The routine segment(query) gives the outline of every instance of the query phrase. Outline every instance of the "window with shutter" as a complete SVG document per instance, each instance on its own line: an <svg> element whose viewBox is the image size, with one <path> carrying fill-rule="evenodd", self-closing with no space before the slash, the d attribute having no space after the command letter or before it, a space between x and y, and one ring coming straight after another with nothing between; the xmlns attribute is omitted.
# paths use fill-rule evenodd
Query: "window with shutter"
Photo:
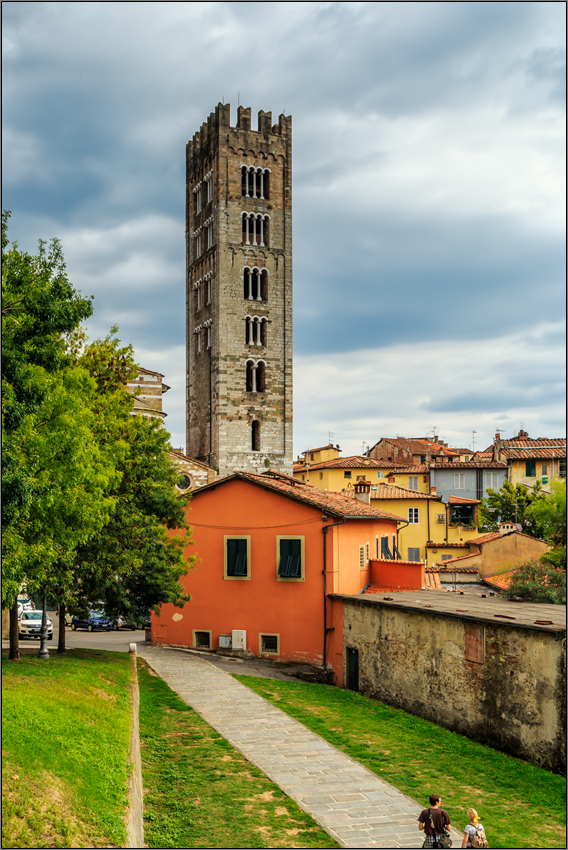
<svg viewBox="0 0 568 850"><path fill-rule="evenodd" d="M225 537L225 568L224 570L225 578L232 579L250 579L250 570L248 560L248 555L250 544L250 536L243 536L241 537Z"/></svg>
<svg viewBox="0 0 568 850"><path fill-rule="evenodd" d="M304 537L277 536L276 541L276 550L277 580L294 581L304 581Z"/></svg>
<svg viewBox="0 0 568 850"><path fill-rule="evenodd" d="M393 556L389 548L388 536L382 536L381 539L381 555L383 559L393 560Z"/></svg>
<svg viewBox="0 0 568 850"><path fill-rule="evenodd" d="M408 551L408 561L410 561L415 562L420 561L420 549L418 548L409 548Z"/></svg>
<svg viewBox="0 0 568 850"><path fill-rule="evenodd" d="M532 460L526 460L526 477L536 477L536 461Z"/></svg>
<svg viewBox="0 0 568 850"><path fill-rule="evenodd" d="M418 477L416 476L409 476L408 481L408 489L411 490L417 491L418 489Z"/></svg>
<svg viewBox="0 0 568 850"><path fill-rule="evenodd" d="M408 522L412 524L419 523L419 508L408 508Z"/></svg>

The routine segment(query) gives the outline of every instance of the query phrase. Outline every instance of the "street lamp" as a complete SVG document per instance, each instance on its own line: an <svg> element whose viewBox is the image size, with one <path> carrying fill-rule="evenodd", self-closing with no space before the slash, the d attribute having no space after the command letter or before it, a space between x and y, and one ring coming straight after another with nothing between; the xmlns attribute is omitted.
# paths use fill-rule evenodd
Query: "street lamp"
<svg viewBox="0 0 568 850"><path fill-rule="evenodd" d="M49 659L49 653L47 649L47 624L46 601L46 592L44 586L43 595L43 601L42 622L40 634L40 648L38 653L38 657L46 659Z"/></svg>

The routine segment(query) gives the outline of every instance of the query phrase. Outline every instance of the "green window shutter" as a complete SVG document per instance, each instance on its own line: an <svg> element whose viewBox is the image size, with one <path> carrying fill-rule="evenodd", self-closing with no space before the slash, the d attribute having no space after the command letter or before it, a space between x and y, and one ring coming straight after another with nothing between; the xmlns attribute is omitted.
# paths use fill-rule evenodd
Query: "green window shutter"
<svg viewBox="0 0 568 850"><path fill-rule="evenodd" d="M286 577L297 578L301 577L301 539L280 539L280 559L278 573L279 577Z"/></svg>
<svg viewBox="0 0 568 850"><path fill-rule="evenodd" d="M227 542L227 576L247 576L247 539L229 539Z"/></svg>
<svg viewBox="0 0 568 850"><path fill-rule="evenodd" d="M536 461L532 460L526 460L526 477L536 477Z"/></svg>

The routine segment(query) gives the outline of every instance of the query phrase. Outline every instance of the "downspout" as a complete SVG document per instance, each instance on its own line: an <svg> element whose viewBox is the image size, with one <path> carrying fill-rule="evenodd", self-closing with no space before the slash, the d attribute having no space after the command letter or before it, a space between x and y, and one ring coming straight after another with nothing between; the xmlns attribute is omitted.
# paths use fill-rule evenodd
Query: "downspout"
<svg viewBox="0 0 568 850"><path fill-rule="evenodd" d="M400 529L398 526L399 524L397 521L397 546L398 546L399 538L399 533L402 528L406 527L411 523L408 521L403 521L403 524ZM398 547L399 551L400 551L400 547Z"/></svg>
<svg viewBox="0 0 568 850"><path fill-rule="evenodd" d="M326 550L327 532L328 528L337 526L345 523L345 517L339 522L335 523L331 523L322 527L323 537L323 569L322 573L323 577L323 603L324 607L323 614L323 623L324 627L323 642L323 666L325 671L326 664L327 627L327 563Z"/></svg>

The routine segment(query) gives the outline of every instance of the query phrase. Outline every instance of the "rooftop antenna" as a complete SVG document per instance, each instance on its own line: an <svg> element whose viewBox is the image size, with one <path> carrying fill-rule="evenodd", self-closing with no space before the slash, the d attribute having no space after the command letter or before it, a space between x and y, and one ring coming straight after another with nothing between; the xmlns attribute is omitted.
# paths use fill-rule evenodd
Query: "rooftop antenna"
<svg viewBox="0 0 568 850"><path fill-rule="evenodd" d="M475 452L475 436L477 432L474 429L472 432L472 451Z"/></svg>
<svg viewBox="0 0 568 850"><path fill-rule="evenodd" d="M328 443L329 445L333 444L335 438L333 432L329 431L328 434Z"/></svg>
<svg viewBox="0 0 568 850"><path fill-rule="evenodd" d="M238 92L238 108L240 105L240 92Z"/></svg>

